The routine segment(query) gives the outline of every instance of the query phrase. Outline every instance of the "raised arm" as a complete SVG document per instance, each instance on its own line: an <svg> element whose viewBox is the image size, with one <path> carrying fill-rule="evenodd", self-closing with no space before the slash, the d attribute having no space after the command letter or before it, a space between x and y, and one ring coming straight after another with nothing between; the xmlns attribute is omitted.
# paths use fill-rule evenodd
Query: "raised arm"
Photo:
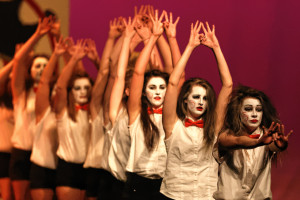
<svg viewBox="0 0 300 200"><path fill-rule="evenodd" d="M170 12L170 16L169 18L167 14L166 16L166 20L164 24L165 31L169 42L172 58L172 62L173 66L177 66L176 65L179 60L181 56L180 50L178 44L176 37L176 28L180 18L179 16L174 23L173 21L173 16L172 12ZM185 72L183 72L181 76L181 79L179 84L178 91L180 91L181 87L185 80ZM171 73L173 69L174 68L171 69Z"/></svg>
<svg viewBox="0 0 300 200"><path fill-rule="evenodd" d="M206 28L202 23L203 30L205 35L202 39L201 44L202 44L212 49L214 54L216 58L217 63L221 81L222 83L222 87L219 94L217 101L216 108L216 113L217 115L215 127L215 134L217 135L222 127L224 122L225 114L227 106L232 90L233 84L230 72L227 64L223 54L221 50L220 46L215 34L215 26L213 25L211 30L209 25L206 21Z"/></svg>
<svg viewBox="0 0 300 200"><path fill-rule="evenodd" d="M177 103L178 93L178 89L180 81L182 74L184 71L187 63L191 54L196 47L200 45L200 36L199 32L201 28L201 24L197 21L195 25L191 24L191 30L189 42L183 54L180 59L177 63L170 76L165 98L163 110L163 124L166 136L166 138L170 137L174 126L177 119L176 109Z"/></svg>
<svg viewBox="0 0 300 200"><path fill-rule="evenodd" d="M121 105L125 84L125 80L126 70L128 63L130 48L131 41L133 37L134 37L136 33L134 29L136 19L135 17L133 21L131 24L131 19L129 16L128 22L128 24L124 18L125 29L124 32L124 38L122 47L118 63L117 72L112 89L110 97L109 110L109 119L113 125L115 121L118 114L120 103Z"/></svg>
<svg viewBox="0 0 300 200"><path fill-rule="evenodd" d="M39 23L37 28L35 32L17 52L14 57L14 64L12 72L13 73L12 78L12 88L13 100L14 102L18 101L20 95L24 92L25 92L25 81L27 74L28 67L24 65L24 64L30 53L35 45L42 37L44 35L51 29L52 21L52 17L50 16L51 17L46 17L42 19L39 19Z"/></svg>
<svg viewBox="0 0 300 200"><path fill-rule="evenodd" d="M146 6L144 10L144 13L141 13L135 16L137 20L136 26L136 30L138 34L142 39L145 45L148 43L149 39L152 34L151 29L153 26L154 25L150 22L149 17L146 13L146 8L150 6ZM155 44L150 55L150 63L151 69L156 69L162 71L164 70L163 65L161 59L159 55L159 52ZM154 13L152 13L152 16L154 16Z"/></svg>
<svg viewBox="0 0 300 200"><path fill-rule="evenodd" d="M106 102L108 102L108 97L105 95L109 95L109 93L105 93L105 89L110 86L107 86L109 71L110 71L109 66L110 68L110 57L114 46L114 42L116 38L120 36L120 32L118 30L119 25L119 21L117 21L117 19L112 20L114 21L110 21L110 29L108 34L108 38L105 44L102 55L102 58L100 62L100 68L98 72L97 78L92 91L92 97L90 106L91 116L92 114L92 119L95 119L98 114L101 107L103 106L104 112L104 113L108 112L108 106ZM109 114L105 114L106 117Z"/></svg>
<svg viewBox="0 0 300 200"><path fill-rule="evenodd" d="M136 62L130 88L130 93L128 101L129 125L133 123L140 112L141 106L141 101L142 91L144 79L144 75L147 65L149 61L151 52L156 42L159 37L163 32L163 26L162 22L161 22L164 16L164 11L161 15L159 19L158 16L158 10L157 12L156 10L154 20L152 16L151 15L151 19L153 24L153 33L150 37L148 42L141 52Z"/></svg>
<svg viewBox="0 0 300 200"><path fill-rule="evenodd" d="M54 41L55 47L54 51L51 56L48 63L45 68L41 76L41 78L38 85L38 89L36 93L35 110L36 119L36 123L37 123L41 120L47 109L50 105L50 97L49 99L50 93L50 84L56 68L59 57L60 56L66 51L66 46L63 40L62 36L60 36L58 43L55 38Z"/></svg>
<svg viewBox="0 0 300 200"><path fill-rule="evenodd" d="M77 41L77 43L74 47L73 55L72 56L68 63L63 69L57 81L56 88L56 94L54 100L54 110L58 119L61 118L67 106L67 89L68 83L72 75L74 69L76 65L85 55L85 43L83 39Z"/></svg>
<svg viewBox="0 0 300 200"><path fill-rule="evenodd" d="M88 59L93 63L95 67L99 70L100 66L100 60L97 49L96 50L96 45L94 40L90 39L87 39L86 42L87 45L86 50Z"/></svg>

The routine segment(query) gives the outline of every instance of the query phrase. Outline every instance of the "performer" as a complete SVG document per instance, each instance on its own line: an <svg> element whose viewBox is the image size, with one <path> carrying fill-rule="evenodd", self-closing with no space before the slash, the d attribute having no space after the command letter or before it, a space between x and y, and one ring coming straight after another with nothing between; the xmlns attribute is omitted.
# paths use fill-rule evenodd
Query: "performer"
<svg viewBox="0 0 300 200"><path fill-rule="evenodd" d="M12 139L13 148L12 151L12 155L10 163L10 175L14 191L15 199L30 199L29 186L29 180L30 160L33 138L32 128L35 121L35 91L44 68L48 62L48 57L38 55L34 58L29 70L30 74L30 78L29 82L25 81L28 75L28 68L26 63L30 60L31 53L34 46L51 28L52 24L52 16L40 19L36 31L15 55L12 76L12 89L14 110L15 122L15 127Z"/></svg>
<svg viewBox="0 0 300 200"><path fill-rule="evenodd" d="M156 9L155 17L150 16L153 24L152 34L137 59L129 91L129 97L127 102L129 118L129 127L131 143L130 152L126 169L129 172L128 175L126 184L129 189L128 192L130 199L157 199L162 178L164 174L166 162L166 151L164 143L164 137L165 137L162 126L162 116L160 113L164 101L164 97L168 81L168 74L157 70L153 70L145 74L146 66L149 61L151 52L157 40L163 32L163 27L162 20L165 14L165 10L158 19L158 12Z"/></svg>
<svg viewBox="0 0 300 200"><path fill-rule="evenodd" d="M102 170L103 162L105 162L103 147L106 143L110 143L104 139L106 139L104 132L104 106L106 106L105 97L105 88L112 88L107 84L108 80L110 60L110 56L116 39L120 34L118 30L119 25L119 21L115 18L114 21L110 21L110 29L108 34L108 38L105 45L100 63L100 67L98 73L92 92L90 107L91 119L92 119L91 126L91 135L87 157L84 166L87 172L86 181L87 192L86 193L87 198L91 200L97 198L99 192L100 183L106 182L103 177L103 173L108 173ZM87 57L91 53L97 57L98 55L94 42L90 43L90 45L88 41L88 52ZM108 193L109 187L105 188ZM98 197L101 199L106 199L103 197Z"/></svg>
<svg viewBox="0 0 300 200"><path fill-rule="evenodd" d="M56 151L58 145L57 130L55 114L52 108L54 96L50 96L56 94L52 90L57 77L57 62L59 58L66 50L66 46L61 36L58 42L54 39L55 47L54 51L52 54L48 63L45 68L38 85L36 93L35 110L36 123L34 129L34 138L31 156L30 159L32 163L30 171L30 180L31 196L33 200L45 199L52 200L54 195L55 185L56 187L55 179L56 175L57 159Z"/></svg>
<svg viewBox="0 0 300 200"><path fill-rule="evenodd" d="M77 63L86 55L85 48L85 42L82 40L78 40L75 46L73 47L72 56L67 65L63 69L57 81L56 88L56 93L54 103L54 109L57 121L57 127L59 144L57 152L58 157L57 176L56 182L57 184L56 189L57 199L77 199L82 200L85 196L85 172L83 166L87 153L90 134L90 130L88 106L92 85L91 81L87 75L78 73L72 74Z"/></svg>
<svg viewBox="0 0 300 200"><path fill-rule="evenodd" d="M191 32L189 42L185 50L170 76L169 82L166 93L165 101L163 109L163 126L165 131L166 137L165 141L168 155L166 170L161 187L162 199L212 199L213 192L217 190L217 171L218 165L212 155L212 148L216 140L216 135L222 126L226 108L232 88L232 79L226 62L215 34L215 26L211 30L207 22L206 27L197 21L195 25L191 24ZM184 82L184 83L178 96L180 79L190 56L193 50L201 44L212 49L217 61L219 71L222 85L217 102L213 88L209 82L201 78L192 78ZM199 33L202 26L205 35Z"/></svg>
<svg viewBox="0 0 300 200"><path fill-rule="evenodd" d="M220 133L218 140L218 145L214 154L220 163L219 171L218 190L214 194L214 199L272 199L271 186L271 161L277 152L283 151L287 148L289 136L291 135L292 131L285 135L284 132L284 126L281 124L276 111L269 98L261 91L245 86L239 86L234 91L229 104L225 119L224 125ZM265 127L269 127L267 130Z"/></svg>
<svg viewBox="0 0 300 200"><path fill-rule="evenodd" d="M111 72L110 78L113 84L112 87L109 102L109 123L106 127L106 141L110 140L110 146L106 145L103 151L107 151L107 160L103 162L106 166L112 175L108 175L110 187L108 195L113 199L120 199L124 198L123 191L125 182L127 178L125 172L125 170L128 159L130 147L130 138L128 128L128 116L126 104L128 99L129 88L133 71L133 65L135 58L128 63L130 50L133 38L137 35L134 26L136 22L136 17L131 22L131 17L129 17L128 21L123 17L123 23L125 27L122 35L123 41L121 50L117 65L114 71ZM101 196L99 196L100 200Z"/></svg>

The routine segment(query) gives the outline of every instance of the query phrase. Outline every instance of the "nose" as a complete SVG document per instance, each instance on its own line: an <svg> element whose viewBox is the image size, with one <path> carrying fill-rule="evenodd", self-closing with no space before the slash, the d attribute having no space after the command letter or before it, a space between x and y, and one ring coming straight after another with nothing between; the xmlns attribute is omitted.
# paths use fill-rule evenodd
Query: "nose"
<svg viewBox="0 0 300 200"><path fill-rule="evenodd" d="M252 117L255 117L253 118L257 117L257 113L255 109L252 111Z"/></svg>
<svg viewBox="0 0 300 200"><path fill-rule="evenodd" d="M203 98L200 98L198 103L200 103L198 104L202 106L203 104L203 100L204 102Z"/></svg>
<svg viewBox="0 0 300 200"><path fill-rule="evenodd" d="M160 93L160 89L156 89L155 92L155 94L159 95Z"/></svg>

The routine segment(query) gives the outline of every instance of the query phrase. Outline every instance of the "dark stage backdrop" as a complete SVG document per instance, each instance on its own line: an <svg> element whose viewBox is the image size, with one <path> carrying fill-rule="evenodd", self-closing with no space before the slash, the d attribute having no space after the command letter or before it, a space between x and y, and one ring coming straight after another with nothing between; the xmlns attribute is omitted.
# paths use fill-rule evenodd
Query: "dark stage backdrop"
<svg viewBox="0 0 300 200"><path fill-rule="evenodd" d="M216 26L216 34L231 71L235 86L239 83L262 90L271 98L278 111L287 131L293 129L294 133L290 138L288 151L282 155L276 166L272 166L272 188L274 199L279 200L283 199L288 200L297 199L300 187L300 170L299 148L300 135L298 126L300 97L300 59L300 42L299 38L300 34L300 3L296 0L243 0L209 1L193 0L169 1L157 0L149 1L127 0L111 0L107 1L93 0L84 1L80 0L71 0L70 5L70 35L76 39L81 38L91 38L95 40L100 55L106 40L109 26L109 20L119 16L134 16L134 5L151 4L162 12L163 8L168 12L172 11L174 17L181 16L177 29L177 37L181 51L183 51L188 41L190 32L190 24L196 20L207 21ZM212 51L200 45L193 53L188 63L186 71L187 78L198 76L209 80L218 92L221 86L215 60Z"/></svg>

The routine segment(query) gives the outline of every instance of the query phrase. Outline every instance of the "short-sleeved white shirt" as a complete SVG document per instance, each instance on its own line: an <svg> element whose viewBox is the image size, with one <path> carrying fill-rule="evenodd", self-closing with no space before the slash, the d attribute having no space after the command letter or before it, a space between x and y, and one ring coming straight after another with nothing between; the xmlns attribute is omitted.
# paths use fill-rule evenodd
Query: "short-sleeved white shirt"
<svg viewBox="0 0 300 200"><path fill-rule="evenodd" d="M99 168L101 167L101 163L103 159L103 155L104 137L103 117L103 109L101 108L97 116L91 123L91 135L88 150L87 156L84 165L85 168L91 167L92 168Z"/></svg>
<svg viewBox="0 0 300 200"><path fill-rule="evenodd" d="M108 160L110 171L117 179L125 182L126 180L126 167L128 159L130 148L130 138L128 126L128 115L127 111L125 108L121 109L119 113L120 113L116 120L114 127L112 127L112 139L111 146L109 151Z"/></svg>
<svg viewBox="0 0 300 200"><path fill-rule="evenodd" d="M9 109L3 106L0 106L0 129L1 127L0 136L0 152L4 152L9 153L11 152L12 146L11 138L13 134L14 128L14 116L13 109Z"/></svg>
<svg viewBox="0 0 300 200"><path fill-rule="evenodd" d="M233 150L227 153L233 153L233 161L235 166L238 170L238 173L236 173L229 167L225 161L227 159L226 154L223 158L224 161L220 163L219 172L218 189L213 195L215 199L232 199L247 200L268 199L272 199L271 186L271 160L273 153L269 150L268 146L262 146L252 149L245 149ZM214 151L214 156L218 159L218 151Z"/></svg>
<svg viewBox="0 0 300 200"><path fill-rule="evenodd" d="M32 88L28 92L27 100L26 97L26 93L25 91L19 96L18 101L14 103L14 110L15 126L12 138L11 142L12 140L13 147L24 150L29 151L32 149L33 139L33 130L35 123L35 94Z"/></svg>
<svg viewBox="0 0 300 200"><path fill-rule="evenodd" d="M88 112L84 110L79 110L77 113L76 122L69 118L67 111L65 111L62 118L57 120L57 127L59 142L57 153L58 157L68 162L77 163L84 163L87 153L90 135L90 126Z"/></svg>
<svg viewBox="0 0 300 200"><path fill-rule="evenodd" d="M45 114L35 127L34 130L34 138L32 151L30 160L34 163L40 166L52 169L56 169L57 163L57 157L56 153L58 145L58 141L57 130L55 113L51 111L51 107L48 107Z"/></svg>
<svg viewBox="0 0 300 200"><path fill-rule="evenodd" d="M218 168L218 164L212 155L212 148L206 150L203 140L203 128L199 128L194 126L185 127L182 121L178 119L174 126L171 136L165 141L168 155L166 171L165 175L163 179L160 192L166 196L173 199L188 200L208 199L212 199L213 193L217 190Z"/></svg>
<svg viewBox="0 0 300 200"><path fill-rule="evenodd" d="M155 179L164 177L166 166L166 162L167 156L166 149L164 141L165 135L162 124L162 114L151 114L150 117L151 119L158 128L160 134L158 143L156 147L150 152L148 150L145 144L145 140L142 125L140 119L140 115L136 118L135 122L129 126L130 136L131 140L131 144L128 162L126 167L126 171L135 173L146 178Z"/></svg>

